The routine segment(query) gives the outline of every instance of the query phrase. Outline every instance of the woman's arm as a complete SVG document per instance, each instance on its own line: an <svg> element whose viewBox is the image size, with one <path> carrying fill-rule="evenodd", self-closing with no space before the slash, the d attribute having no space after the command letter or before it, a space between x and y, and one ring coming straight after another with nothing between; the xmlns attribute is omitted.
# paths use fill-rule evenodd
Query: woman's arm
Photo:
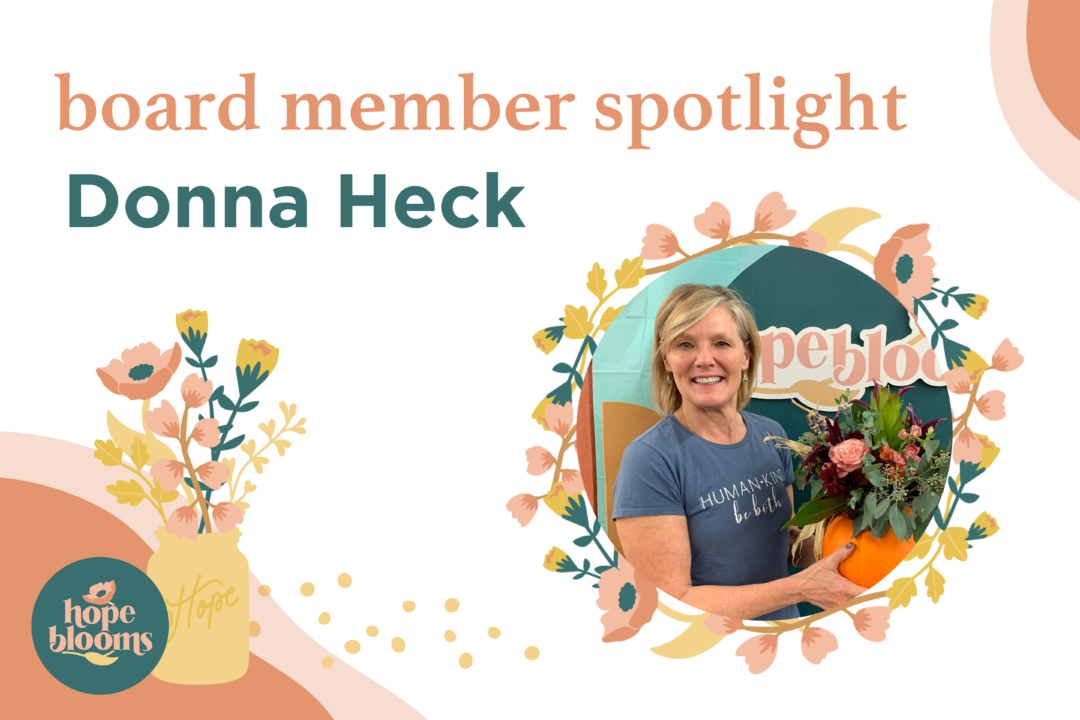
<svg viewBox="0 0 1080 720"><path fill-rule="evenodd" d="M716 614L739 619L751 619L802 601L808 601L827 609L849 600L866 590L838 575L836 568L854 549L852 544L840 549L799 574L766 583L741 586L692 586L690 574L691 557L689 538L685 516L666 516L626 517L615 520L624 554L637 571L653 582L664 592L689 605Z"/></svg>

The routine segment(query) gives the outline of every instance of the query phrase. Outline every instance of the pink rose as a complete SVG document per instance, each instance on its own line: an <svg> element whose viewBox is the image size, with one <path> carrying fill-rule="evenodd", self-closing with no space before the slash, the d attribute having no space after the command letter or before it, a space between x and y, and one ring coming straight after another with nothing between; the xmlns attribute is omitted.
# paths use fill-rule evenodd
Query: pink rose
<svg viewBox="0 0 1080 720"><path fill-rule="evenodd" d="M862 457L869 451L863 440L852 438L830 448L829 453L830 460L835 463L839 471L839 477L844 477L851 472L858 470L862 467Z"/></svg>

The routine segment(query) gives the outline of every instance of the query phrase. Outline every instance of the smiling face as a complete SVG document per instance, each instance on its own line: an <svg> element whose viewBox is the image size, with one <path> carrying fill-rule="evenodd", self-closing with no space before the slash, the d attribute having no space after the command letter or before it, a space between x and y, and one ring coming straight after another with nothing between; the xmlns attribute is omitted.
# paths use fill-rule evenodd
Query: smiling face
<svg viewBox="0 0 1080 720"><path fill-rule="evenodd" d="M740 336L737 323L731 312L723 307L716 307L704 318L675 339L663 355L665 370L671 373L673 381L681 395L685 410L691 410L691 406L701 410L737 410L737 399L743 373L750 365L750 354Z"/></svg>

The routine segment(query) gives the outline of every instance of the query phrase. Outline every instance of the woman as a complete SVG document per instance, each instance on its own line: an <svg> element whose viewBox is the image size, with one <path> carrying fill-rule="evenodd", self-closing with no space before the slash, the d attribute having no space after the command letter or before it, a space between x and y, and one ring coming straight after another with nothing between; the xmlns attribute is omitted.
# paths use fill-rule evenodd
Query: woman
<svg viewBox="0 0 1080 720"><path fill-rule="evenodd" d="M690 605L715 614L742 619L776 620L798 617L796 602L807 601L826 609L844 603L865 590L839 575L836 568L853 550L851 543L796 575L788 576L789 533L781 527L793 516L793 473L791 452L763 439L769 435L786 436L777 422L742 410L751 398L760 352L760 337L749 309L734 292L721 286L685 285L677 287L662 303L656 317L652 375L655 408L667 416L626 448L615 487L613 515L626 556L635 567L670 595Z"/></svg>

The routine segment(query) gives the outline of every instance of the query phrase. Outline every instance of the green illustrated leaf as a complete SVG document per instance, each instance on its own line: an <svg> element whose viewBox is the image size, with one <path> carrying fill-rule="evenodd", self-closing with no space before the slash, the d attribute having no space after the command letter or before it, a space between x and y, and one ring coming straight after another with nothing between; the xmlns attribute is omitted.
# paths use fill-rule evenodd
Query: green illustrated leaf
<svg viewBox="0 0 1080 720"><path fill-rule="evenodd" d="M215 355L207 359L203 363L203 368L210 368L215 366L219 357Z"/></svg>
<svg viewBox="0 0 1080 720"><path fill-rule="evenodd" d="M224 392L221 392L216 399L219 405L224 409L230 411L236 410L236 406L228 397ZM219 386L219 389L223 389L223 386Z"/></svg>
<svg viewBox="0 0 1080 720"><path fill-rule="evenodd" d="M146 496L144 489L136 480L120 480L116 484L107 486L106 490L117 498L118 504L128 504L132 506L137 506Z"/></svg>

